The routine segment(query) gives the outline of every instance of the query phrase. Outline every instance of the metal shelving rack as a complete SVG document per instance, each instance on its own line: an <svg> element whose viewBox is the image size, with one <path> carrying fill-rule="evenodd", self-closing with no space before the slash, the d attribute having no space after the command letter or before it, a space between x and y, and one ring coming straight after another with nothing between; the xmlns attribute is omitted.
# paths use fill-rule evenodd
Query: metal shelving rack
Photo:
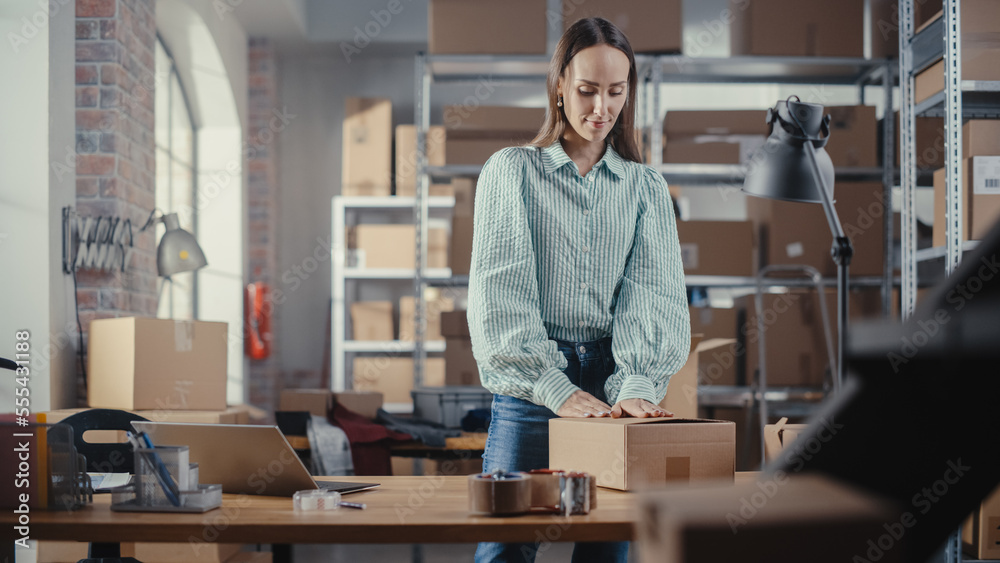
<svg viewBox="0 0 1000 563"><path fill-rule="evenodd" d="M893 61L822 57L755 57L693 58L680 55L650 56L637 55L636 62L641 80L638 104L638 124L647 129L652 166L661 172L668 182L694 186L743 183L744 170L740 165L662 164L662 121L660 85L671 83L750 83L848 85L858 87L860 103L864 103L866 85L882 84L885 107L891 108L896 74ZM430 179L478 175L483 167L475 165L428 167L423 157L427 131L430 126L430 92L432 83L473 83L486 74L496 83L544 84L549 62L549 56L421 55L416 57L416 90L415 119L419 159L417 165L418 193L425 193ZM822 390L767 389L764 393L746 388L705 390L704 400L715 405L744 404L748 396L754 401L818 401L822 396ZM883 228L886 252L886 265L881 277L852 278L853 286L878 286L882 288L884 315L888 316L891 308L891 293L894 282L892 263L893 234L892 213L885 213ZM880 168L839 168L836 179L843 181L883 181L884 188L883 209L891 209L892 190L897 174L890 164ZM757 286L755 277L687 276L688 285L735 288ZM884 161L892 164L895 133L891 111L886 111ZM419 195L413 211L419 234L428 217ZM420 332L414 352L416 370L421 373L425 353ZM418 277L415 281L415 292L418 296L417 325L423 313L422 290L424 280ZM785 288L809 284L790 281L767 281L767 289ZM418 242L418 261L425 250ZM827 279L824 285L835 286L835 279Z"/></svg>
<svg viewBox="0 0 1000 563"><path fill-rule="evenodd" d="M914 0L905 0L899 3L900 41L900 63L899 67L901 163L900 183L902 192L901 234L902 240L902 298L901 309L904 319L913 313L918 282L917 267L919 262L944 259L945 274L950 274L961 260L964 251L975 247L976 241L962 241L963 222L962 209L962 126L965 119L979 118L1000 119L1000 81L968 81L961 78L961 24L959 0L944 0L942 17L927 24L919 33L915 33ZM943 117L945 125L946 246L917 250L915 204L916 168L915 120L917 116ZM914 97L914 77L944 57L945 87L943 91L917 104Z"/></svg>
<svg viewBox="0 0 1000 563"><path fill-rule="evenodd" d="M961 261L964 251L975 247L976 241L963 241L962 128L965 119L979 118L1000 119L1000 81L962 81L961 62L961 0L943 0L943 13L940 18L926 25L919 33L915 33L914 0L900 0L899 5L899 51L901 179L902 198L901 229L902 258L901 262L902 294L901 312L904 319L912 315L916 300L918 262L944 259L945 274L950 275ZM945 126L946 246L917 250L915 202L916 180L916 155L915 120L917 116L943 117ZM942 58L944 62L945 90L919 103L915 102L915 76ZM963 557L960 534L957 530L948 540L940 554L941 560L950 563L966 561Z"/></svg>
<svg viewBox="0 0 1000 563"><path fill-rule="evenodd" d="M346 306L350 284L398 280L421 280L433 282L447 282L453 278L449 268L369 268L350 266L346 263L346 249L345 230L349 223L349 214L361 218L368 213L383 216L388 212L403 214L413 209L419 200L415 197L383 197L337 196L332 199L332 229L331 238L334 250L332 254L331 353L331 384L333 389L339 391L350 387L346 376L349 354L380 354L393 355L414 353L418 345L416 341L356 341L348 338L346 319L347 315ZM454 197L428 197L422 199L421 204L426 210L445 211L454 207ZM444 342L433 341L420 344L426 352L444 352ZM389 412L406 410L406 404L390 404L384 406Z"/></svg>

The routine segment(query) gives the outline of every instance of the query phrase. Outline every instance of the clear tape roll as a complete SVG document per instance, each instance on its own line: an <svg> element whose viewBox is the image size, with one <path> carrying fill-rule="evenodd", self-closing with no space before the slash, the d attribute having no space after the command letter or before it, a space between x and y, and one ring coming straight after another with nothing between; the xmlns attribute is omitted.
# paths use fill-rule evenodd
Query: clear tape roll
<svg viewBox="0 0 1000 563"><path fill-rule="evenodd" d="M523 473L474 474L468 477L469 497L469 511L476 514L499 515L515 515L529 512L531 508L531 479Z"/></svg>

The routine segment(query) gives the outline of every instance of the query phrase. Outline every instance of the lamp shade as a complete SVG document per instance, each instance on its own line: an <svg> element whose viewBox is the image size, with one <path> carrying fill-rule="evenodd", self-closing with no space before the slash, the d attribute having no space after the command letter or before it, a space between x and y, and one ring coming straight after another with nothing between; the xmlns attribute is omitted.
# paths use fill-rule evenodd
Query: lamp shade
<svg viewBox="0 0 1000 563"><path fill-rule="evenodd" d="M824 184L829 187L831 201L833 197L834 169L830 158L824 149L829 135L829 117L823 117L823 106L816 104L788 101L778 101L776 107L768 110L767 121L771 126L771 132L765 143L749 163L742 190L747 194L772 199L809 203L822 203L821 184L817 183L807 151L806 143L811 143L814 149L815 161Z"/></svg>
<svg viewBox="0 0 1000 563"><path fill-rule="evenodd" d="M193 235L189 232L180 228L178 216L175 212L163 216L163 221L166 227L166 231L159 244L157 252L157 264L159 275L163 277L168 277L174 274L196 270L208 264L203 252Z"/></svg>

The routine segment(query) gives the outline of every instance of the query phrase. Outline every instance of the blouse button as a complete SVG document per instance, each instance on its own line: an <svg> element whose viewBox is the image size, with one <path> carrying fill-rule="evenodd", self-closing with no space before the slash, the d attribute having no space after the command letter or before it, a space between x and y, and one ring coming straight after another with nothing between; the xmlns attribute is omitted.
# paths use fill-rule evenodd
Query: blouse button
<svg viewBox="0 0 1000 563"><path fill-rule="evenodd" d="M588 214L589 216L590 211L589 209L585 209L584 211L583 209L583 215L587 216Z"/></svg>

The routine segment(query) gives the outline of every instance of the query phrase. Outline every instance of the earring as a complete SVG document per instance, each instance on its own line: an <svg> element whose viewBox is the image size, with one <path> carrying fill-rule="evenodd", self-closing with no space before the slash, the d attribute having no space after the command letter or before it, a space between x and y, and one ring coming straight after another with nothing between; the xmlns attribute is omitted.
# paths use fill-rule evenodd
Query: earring
<svg viewBox="0 0 1000 563"><path fill-rule="evenodd" d="M563 97L559 95L557 103L557 107L562 107L563 105Z"/></svg>

